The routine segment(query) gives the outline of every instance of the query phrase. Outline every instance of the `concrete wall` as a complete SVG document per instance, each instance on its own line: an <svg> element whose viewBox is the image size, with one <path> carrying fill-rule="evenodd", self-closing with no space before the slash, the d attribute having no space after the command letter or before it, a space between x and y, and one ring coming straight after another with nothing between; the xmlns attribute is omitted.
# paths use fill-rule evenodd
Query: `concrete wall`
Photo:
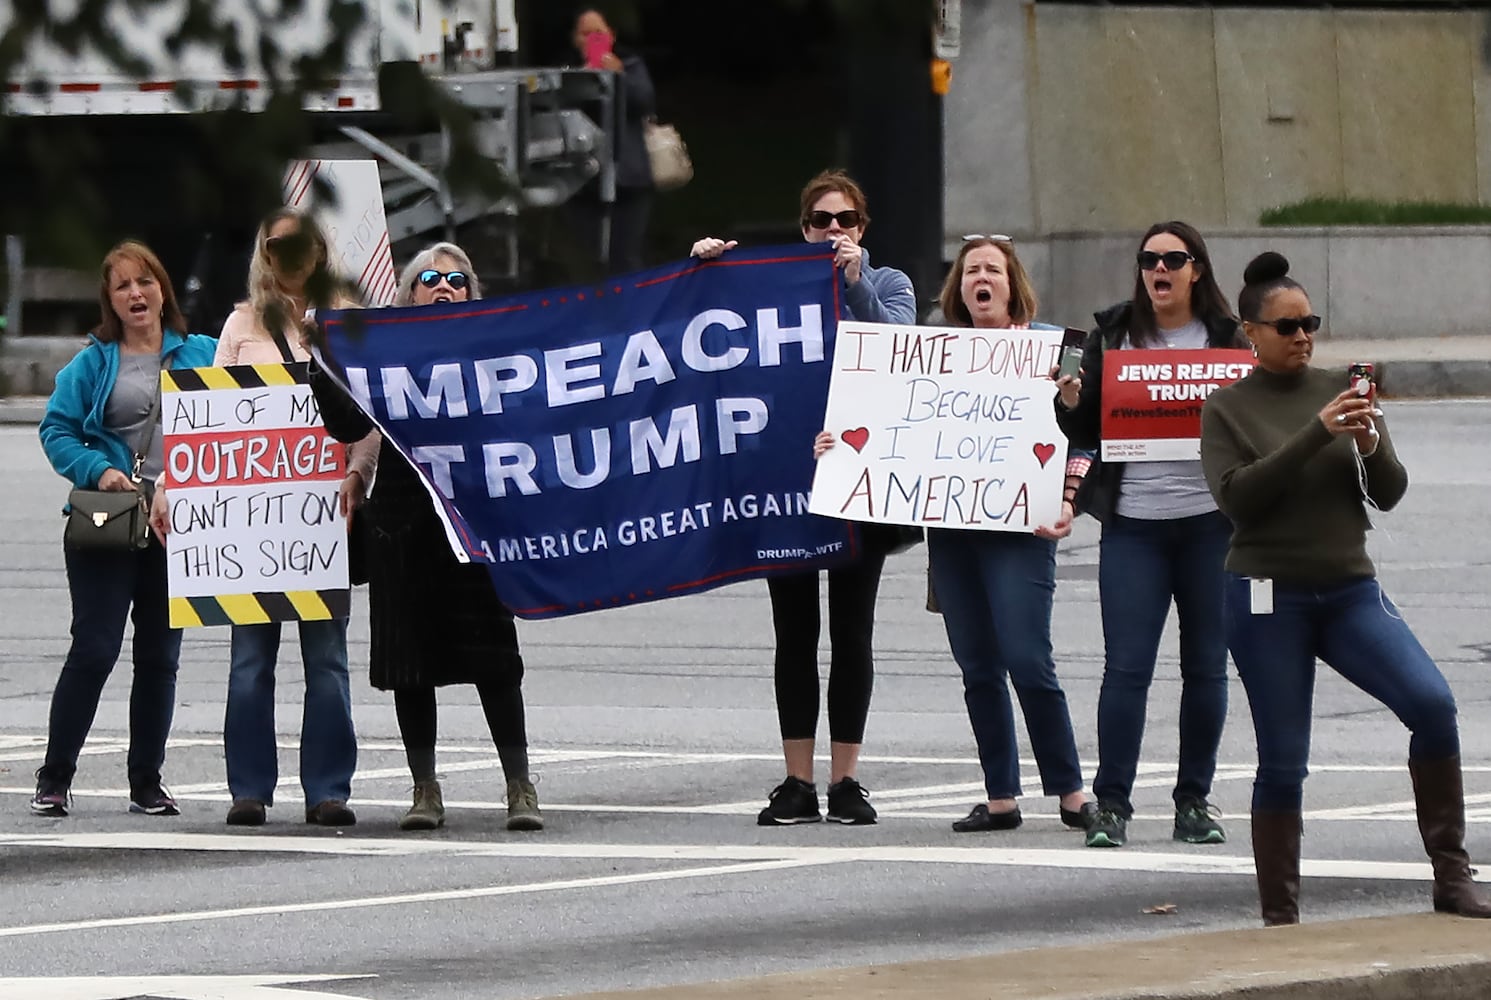
<svg viewBox="0 0 1491 1000"><path fill-rule="evenodd" d="M1249 229L1206 233L1220 287L1234 305L1246 262L1265 249L1278 250L1291 260L1291 275L1307 289L1314 309L1326 320L1322 339L1392 339L1485 334L1491 323L1491 282L1491 227L1353 227L1333 229ZM1060 234L1021 240L1017 248L1038 289L1041 319L1066 325L1091 327L1093 311L1133 295L1135 270L1134 258L1143 229L1120 233Z"/></svg>
<svg viewBox="0 0 1491 1000"><path fill-rule="evenodd" d="M1184 218L1204 228L1255 226L1262 210L1313 195L1491 202L1491 77L1481 59L1485 11L1105 7L992 0L963 0L963 47L945 105L946 219L950 237L966 232L971 221L1018 234L1135 229L1161 218Z"/></svg>

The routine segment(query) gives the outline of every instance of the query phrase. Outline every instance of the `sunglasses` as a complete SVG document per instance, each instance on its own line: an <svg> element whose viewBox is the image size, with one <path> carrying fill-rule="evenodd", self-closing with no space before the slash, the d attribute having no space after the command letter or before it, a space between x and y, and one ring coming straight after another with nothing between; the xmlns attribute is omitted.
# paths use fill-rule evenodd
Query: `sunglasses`
<svg viewBox="0 0 1491 1000"><path fill-rule="evenodd" d="M306 252L311 248L312 243L309 237L299 233L270 236L264 240L265 249L271 254L276 255L291 250L298 252Z"/></svg>
<svg viewBox="0 0 1491 1000"><path fill-rule="evenodd" d="M1006 243L1012 245L1014 241L1011 236L1003 234L982 234L975 233L971 234L965 234L961 237L962 241L966 243L976 241L988 241L998 243Z"/></svg>
<svg viewBox="0 0 1491 1000"><path fill-rule="evenodd" d="M806 216L805 221L811 228L820 229L826 229L836 220L842 229L852 229L860 226L862 219L861 213L856 210L846 210L836 213L832 213L820 210L811 212Z"/></svg>
<svg viewBox="0 0 1491 1000"><path fill-rule="evenodd" d="M1178 271L1195 259L1189 252L1175 250L1162 253L1153 251L1140 251L1137 255L1137 261L1140 269L1146 271L1155 270L1162 261L1168 271Z"/></svg>
<svg viewBox="0 0 1491 1000"><path fill-rule="evenodd" d="M1272 326L1280 336L1287 337L1292 337L1302 330L1308 334L1313 334L1318 331L1322 323L1321 316L1312 314L1300 318L1286 317L1271 321L1256 321L1257 325Z"/></svg>
<svg viewBox="0 0 1491 1000"><path fill-rule="evenodd" d="M420 284L427 288L434 288L443 280L452 290L459 291L468 287L468 277L463 271L442 272L435 269L427 269L420 272L417 279Z"/></svg>

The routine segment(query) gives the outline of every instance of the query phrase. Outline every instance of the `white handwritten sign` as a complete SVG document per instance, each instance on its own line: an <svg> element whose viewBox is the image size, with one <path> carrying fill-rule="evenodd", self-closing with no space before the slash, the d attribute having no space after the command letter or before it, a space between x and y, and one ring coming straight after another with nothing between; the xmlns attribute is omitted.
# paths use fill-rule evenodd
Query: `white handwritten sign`
<svg viewBox="0 0 1491 1000"><path fill-rule="evenodd" d="M305 363L176 370L163 373L162 419L170 532L168 536L168 579L172 627L327 619L348 614L347 526L338 506L338 488L344 476L344 447L326 434L306 380Z"/></svg>
<svg viewBox="0 0 1491 1000"><path fill-rule="evenodd" d="M1061 331L913 327L845 322L839 325L824 427L836 436L836 446L818 462L810 502L812 513L858 521L1023 532L1057 522L1060 510L1067 444L1055 422L1049 373L1057 360Z"/></svg>
<svg viewBox="0 0 1491 1000"><path fill-rule="evenodd" d="M328 240L333 272L356 283L365 305L382 307L393 304L397 280L393 264L377 160L314 160L291 162L281 183L286 205L310 211ZM334 195L332 202L316 197L316 181L326 184Z"/></svg>

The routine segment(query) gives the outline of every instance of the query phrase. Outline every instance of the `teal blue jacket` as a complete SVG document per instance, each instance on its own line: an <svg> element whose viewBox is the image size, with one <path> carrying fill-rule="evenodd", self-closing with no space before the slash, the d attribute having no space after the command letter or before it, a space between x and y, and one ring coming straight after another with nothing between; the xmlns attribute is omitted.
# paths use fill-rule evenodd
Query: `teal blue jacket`
<svg viewBox="0 0 1491 1000"><path fill-rule="evenodd" d="M133 465L133 447L104 425L106 403L113 390L119 371L120 345L116 342L104 343L90 333L89 344L58 373L54 389L38 429L43 449L54 470L80 488L94 488L106 470L115 468L129 475ZM166 329L162 340L161 368L211 367L215 356L216 339L201 335L185 335Z"/></svg>

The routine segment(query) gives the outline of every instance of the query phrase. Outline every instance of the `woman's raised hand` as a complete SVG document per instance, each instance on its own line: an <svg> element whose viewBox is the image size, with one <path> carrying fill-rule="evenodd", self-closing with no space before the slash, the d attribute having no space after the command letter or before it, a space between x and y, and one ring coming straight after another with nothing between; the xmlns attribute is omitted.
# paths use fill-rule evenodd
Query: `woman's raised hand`
<svg viewBox="0 0 1491 1000"><path fill-rule="evenodd" d="M738 241L734 240L727 241L711 237L706 237L695 242L692 247L690 256L705 260L717 258L726 251L738 247Z"/></svg>
<svg viewBox="0 0 1491 1000"><path fill-rule="evenodd" d="M1371 437L1376 430L1372 420L1374 405L1370 399L1361 395L1353 388L1349 388L1332 399L1320 412L1318 416L1325 428L1334 436L1346 433L1359 434Z"/></svg>
<svg viewBox="0 0 1491 1000"><path fill-rule="evenodd" d="M1069 411L1078 405L1082 384L1080 373L1076 376L1057 377L1058 371L1054 367L1050 375L1056 382L1062 406Z"/></svg>

